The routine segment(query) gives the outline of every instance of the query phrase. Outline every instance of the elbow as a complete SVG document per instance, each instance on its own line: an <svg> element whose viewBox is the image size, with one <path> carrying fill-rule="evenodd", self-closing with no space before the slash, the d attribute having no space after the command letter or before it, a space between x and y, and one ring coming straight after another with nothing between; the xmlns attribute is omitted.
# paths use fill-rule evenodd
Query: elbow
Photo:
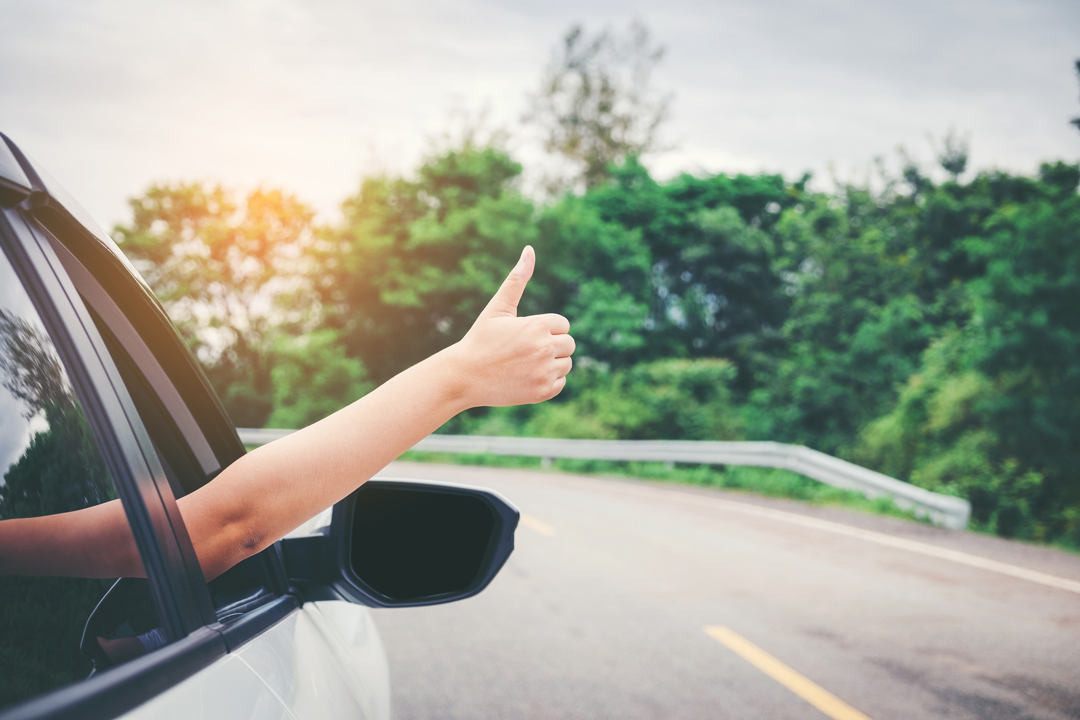
<svg viewBox="0 0 1080 720"><path fill-rule="evenodd" d="M207 581L214 579L244 560L256 554L272 544L272 540L267 538L266 534L253 525L241 522L234 522L222 527L206 542L196 545L195 550L204 576Z"/></svg>

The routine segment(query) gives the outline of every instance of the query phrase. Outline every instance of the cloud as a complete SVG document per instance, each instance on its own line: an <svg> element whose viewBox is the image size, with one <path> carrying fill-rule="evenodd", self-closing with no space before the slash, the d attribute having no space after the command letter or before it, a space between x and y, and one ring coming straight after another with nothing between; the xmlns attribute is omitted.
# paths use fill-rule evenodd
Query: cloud
<svg viewBox="0 0 1080 720"><path fill-rule="evenodd" d="M572 21L596 28L642 18L669 51L657 81L677 95L669 135L679 148L652 161L662 175L686 169L803 171L865 166L900 143L925 147L925 133L943 134L950 126L973 134L973 164L1033 171L1039 160L1080 156L1080 135L1065 122L1077 112L1078 87L1070 63L1080 52L1080 5L1068 1L859 3L846 0L619 3L595 0L545 3L466 1L381 3L275 1L57 1L0 4L0 127L41 161L106 225L125 219L124 200L156 179L210 179L233 185L275 184L296 192L328 215L358 185L359 175L376 170L408 171L456 107L489 105L496 120L514 126L552 48ZM527 160L539 152L522 134L516 149Z"/></svg>

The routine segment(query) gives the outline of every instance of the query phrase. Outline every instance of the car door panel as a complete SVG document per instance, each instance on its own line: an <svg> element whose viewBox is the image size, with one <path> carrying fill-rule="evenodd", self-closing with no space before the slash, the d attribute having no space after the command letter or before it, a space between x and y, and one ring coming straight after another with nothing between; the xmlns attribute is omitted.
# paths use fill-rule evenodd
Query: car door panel
<svg viewBox="0 0 1080 720"><path fill-rule="evenodd" d="M251 720L295 720L282 701L272 690L246 663L234 655L227 655L206 668L121 717L125 720Z"/></svg>
<svg viewBox="0 0 1080 720"><path fill-rule="evenodd" d="M389 717L389 685L385 654L368 609L342 601L328 601L308 604L235 652L281 699L297 720L316 720L329 717L343 717L383 720ZM331 614L351 626L353 632L338 637L340 621L329 621L323 611L332 605Z"/></svg>
<svg viewBox="0 0 1080 720"><path fill-rule="evenodd" d="M388 664L384 647L373 618L368 608L343 601L319 601L308 603L305 607L323 634L343 672L352 678L352 684L361 695L366 706L371 708L369 716L375 720L390 717Z"/></svg>

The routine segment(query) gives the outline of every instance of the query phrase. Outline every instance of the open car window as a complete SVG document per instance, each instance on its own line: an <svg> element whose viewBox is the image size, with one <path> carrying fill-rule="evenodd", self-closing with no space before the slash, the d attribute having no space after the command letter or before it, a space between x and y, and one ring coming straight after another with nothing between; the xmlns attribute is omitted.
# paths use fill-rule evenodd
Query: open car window
<svg viewBox="0 0 1080 720"><path fill-rule="evenodd" d="M123 309L120 302L54 237L50 237L51 244L75 285L111 357L149 436L174 496L178 499L210 482L221 471L221 463L195 416L197 400L189 398L189 387L175 382L159 357L174 350L155 347L155 333L144 330L145 318L131 318ZM272 549L240 563L207 584L217 619L227 623L268 602L284 590L284 577L274 566Z"/></svg>

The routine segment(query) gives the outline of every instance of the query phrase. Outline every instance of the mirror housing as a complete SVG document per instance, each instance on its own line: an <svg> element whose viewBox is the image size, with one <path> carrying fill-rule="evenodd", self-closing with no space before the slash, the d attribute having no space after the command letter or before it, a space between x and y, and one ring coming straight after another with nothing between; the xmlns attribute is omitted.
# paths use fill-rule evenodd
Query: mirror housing
<svg viewBox="0 0 1080 720"><path fill-rule="evenodd" d="M447 603L476 595L490 583L511 554L519 513L513 505L493 491L480 488L414 480L372 479L334 506L331 524L321 535L283 539L279 545L290 581L308 600L336 597L372 607L409 607Z"/></svg>

